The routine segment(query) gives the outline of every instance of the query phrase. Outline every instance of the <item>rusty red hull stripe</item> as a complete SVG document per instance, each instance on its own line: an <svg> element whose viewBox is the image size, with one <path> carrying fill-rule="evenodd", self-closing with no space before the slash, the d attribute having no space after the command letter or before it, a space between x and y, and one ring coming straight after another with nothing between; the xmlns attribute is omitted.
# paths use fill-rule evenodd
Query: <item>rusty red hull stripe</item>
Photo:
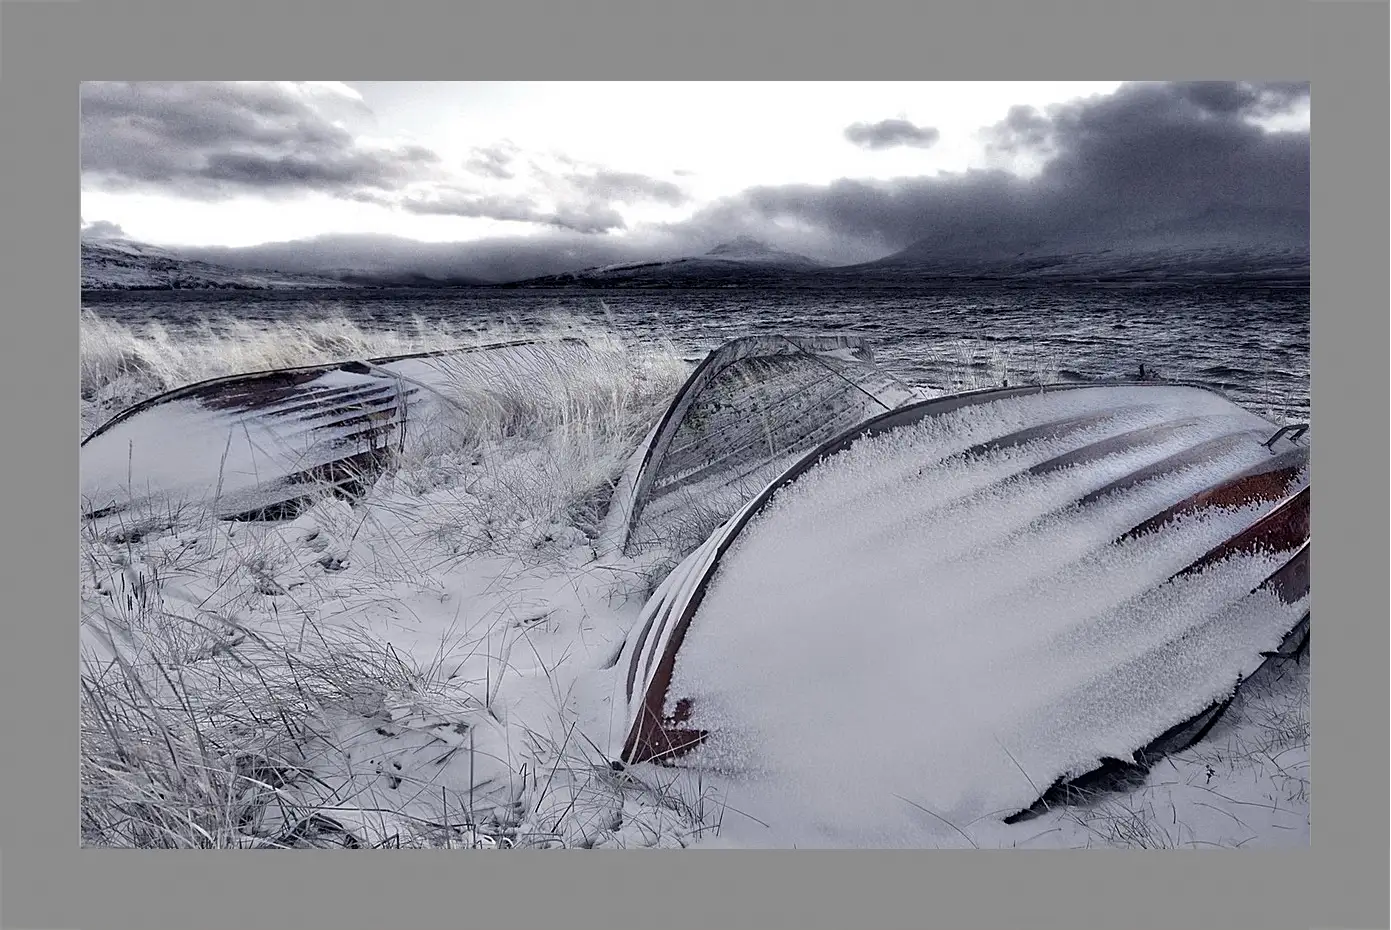
<svg viewBox="0 0 1391 930"><path fill-rule="evenodd" d="M1244 431L1214 438L1165 458L1160 461L1131 473L1083 496L1078 502L1084 506L1091 504L1110 494L1132 488L1146 481L1170 475L1186 467L1201 464L1221 455L1238 449L1244 442L1249 443L1260 434L1250 431Z"/></svg>
<svg viewBox="0 0 1391 930"><path fill-rule="evenodd" d="M1170 581L1196 573L1218 562L1235 555L1252 553L1263 550L1273 551L1296 550L1310 538L1310 487L1306 486L1295 495L1286 499L1271 512L1262 517L1246 529L1217 546L1171 577Z"/></svg>
<svg viewBox="0 0 1391 930"><path fill-rule="evenodd" d="M1154 530L1180 516L1208 507L1234 507L1260 501L1278 501L1287 495L1290 484L1307 464L1308 450L1301 447L1272 458L1269 462L1252 467L1214 486L1191 496L1144 521L1118 537L1117 542L1129 540Z"/></svg>

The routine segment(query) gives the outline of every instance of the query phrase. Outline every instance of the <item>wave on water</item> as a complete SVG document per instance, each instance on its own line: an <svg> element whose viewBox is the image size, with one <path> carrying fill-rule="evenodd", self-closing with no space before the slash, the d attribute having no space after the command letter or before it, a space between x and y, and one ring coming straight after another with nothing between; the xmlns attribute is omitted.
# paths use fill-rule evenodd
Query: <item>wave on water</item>
<svg viewBox="0 0 1391 930"><path fill-rule="evenodd" d="M373 291L338 293L331 298L286 292L85 295L81 326L83 422L112 414L128 403L187 382L244 371L435 349L574 329L653 347L684 357L697 356L741 334L777 332L859 332L870 336L880 363L912 384L940 393L998 384L1135 378L1142 364L1150 377L1196 383L1219 391L1258 414L1280 422L1306 422L1309 410L1309 307L1307 291L1138 291L1132 294L1076 289L890 292L748 291L724 293L667 291L427 292Z"/></svg>

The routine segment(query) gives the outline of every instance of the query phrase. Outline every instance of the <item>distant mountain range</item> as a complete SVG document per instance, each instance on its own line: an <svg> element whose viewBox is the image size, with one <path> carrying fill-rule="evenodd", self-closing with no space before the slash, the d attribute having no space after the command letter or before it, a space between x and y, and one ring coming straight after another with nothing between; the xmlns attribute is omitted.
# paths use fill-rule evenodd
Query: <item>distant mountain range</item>
<svg viewBox="0 0 1391 930"><path fill-rule="evenodd" d="M509 283L505 287L686 288L709 287L900 287L938 284L1025 285L1033 283L1122 285L1148 283L1186 284L1241 283L1278 285L1307 282L1310 270L1307 242L1278 240L1257 244L1216 236L1183 241L1150 236L1122 240L1114 245L1092 243L1069 245L1047 243L921 242L876 261L847 266L827 267L801 256L780 252L745 239L734 248L719 247L703 256L659 262L607 266Z"/></svg>
<svg viewBox="0 0 1391 930"><path fill-rule="evenodd" d="M850 283L877 280L885 282L964 281L1010 283L1148 283L1197 284L1223 282L1296 283L1309 280L1310 260L1307 215L1290 212L1227 211L1202 213L1144 227L1087 227L1068 237L1003 237L991 226L978 230L958 229L947 235L921 240L894 254L872 262L828 270L827 278L841 278Z"/></svg>
<svg viewBox="0 0 1391 930"><path fill-rule="evenodd" d="M420 247L430 262L424 269L411 263L411 242L380 238L311 243L297 252L295 243L278 243L247 250L170 250L117 238L82 241L82 287L88 290L330 288L357 287L390 288L492 287L515 288L615 288L908 287L942 285L1112 284L1118 286L1153 283L1200 285L1212 283L1299 285L1308 281L1310 271L1307 226L1294 217L1286 224L1266 222L1260 237L1230 231L1232 227L1189 222L1180 227L1090 233L1067 241L1003 240L994 230L962 231L934 240L923 240L885 258L849 266L830 266L743 236L698 255L655 261L621 262L517 280L487 281L451 270L462 265L465 245Z"/></svg>
<svg viewBox="0 0 1391 930"><path fill-rule="evenodd" d="M1309 280L1309 251L1289 245L1257 249L1213 245L1187 247L1122 246L1071 252L1024 251L1005 257L924 254L908 250L871 263L829 270L824 279L827 286L878 283L885 285L939 282L1018 284L1039 283L1074 284L1131 284L1154 283L1201 285L1207 283L1293 284Z"/></svg>
<svg viewBox="0 0 1391 930"><path fill-rule="evenodd" d="M181 256L169 250L125 239L83 239L81 246L82 271L81 285L84 290L254 290L329 287L342 287L344 282L314 276L265 271L240 270Z"/></svg>
<svg viewBox="0 0 1391 930"><path fill-rule="evenodd" d="M247 290L353 288L410 288L417 289L478 286L487 282L468 276L433 276L410 270L394 272L330 270L314 273L304 271L232 266L169 249L119 238L103 238L82 240L82 289L87 291L154 290Z"/></svg>
<svg viewBox="0 0 1391 930"><path fill-rule="evenodd" d="M821 263L802 255L778 250L750 237L739 237L732 241L718 245L703 255L659 261L614 264L507 283L501 286L522 288L537 287L639 287L672 288L747 287L784 285L804 278L810 279L825 268Z"/></svg>

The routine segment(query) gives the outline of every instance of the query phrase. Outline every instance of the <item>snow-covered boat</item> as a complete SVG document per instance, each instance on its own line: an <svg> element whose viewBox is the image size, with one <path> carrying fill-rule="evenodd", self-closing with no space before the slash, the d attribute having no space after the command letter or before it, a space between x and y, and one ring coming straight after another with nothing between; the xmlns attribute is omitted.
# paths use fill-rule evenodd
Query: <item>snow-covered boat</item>
<svg viewBox="0 0 1391 930"><path fill-rule="evenodd" d="M601 548L635 554L655 546L678 556L685 554L779 473L817 445L866 420L919 398L915 390L875 364L868 341L850 334L822 335L750 335L724 343L701 360L627 467L610 505Z"/></svg>
<svg viewBox="0 0 1391 930"><path fill-rule="evenodd" d="M173 507L194 502L211 507L218 517L229 519L272 519L291 516L305 503L326 492L354 498L366 490L403 446L411 423L427 428L431 412L460 380L485 383L490 372L514 379L534 368L553 369L588 351L585 342L575 339L511 341L447 350L234 375L191 384L137 403L96 429L82 441L80 453L82 512L89 519L116 514L143 500L159 500Z"/></svg>
<svg viewBox="0 0 1391 930"><path fill-rule="evenodd" d="M734 775L761 773L813 800L855 797L855 768L875 767L877 784L894 783L939 811L1018 817L1047 794L1114 763L1180 747L1198 737L1241 683L1267 660L1300 649L1308 634L1310 499L1307 427L1279 428L1207 390L1165 383L1009 387L936 398L883 413L828 440L770 482L671 572L647 604L615 664L614 705L625 722L611 751L624 761L700 766Z"/></svg>

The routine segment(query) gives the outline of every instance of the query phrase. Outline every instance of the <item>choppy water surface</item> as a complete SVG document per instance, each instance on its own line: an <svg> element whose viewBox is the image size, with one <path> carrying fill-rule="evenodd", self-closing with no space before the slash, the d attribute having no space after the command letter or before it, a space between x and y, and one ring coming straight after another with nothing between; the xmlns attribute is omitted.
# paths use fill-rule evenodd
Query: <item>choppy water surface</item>
<svg viewBox="0 0 1391 930"><path fill-rule="evenodd" d="M700 353L734 336L751 332L850 331L871 337L879 360L905 379L940 390L1042 379L1076 381L1136 376L1141 364L1159 377L1196 382L1217 389L1253 411L1279 421L1305 421L1309 412L1309 297L1307 289L1157 288L1138 290L1069 287L1050 289L787 291L752 290L676 291L516 290L275 292L132 292L84 295L84 306L113 321L131 324L159 321L176 334L215 318L267 321L342 316L366 328L394 328L415 318L464 326L506 322L522 326L546 324L558 313L605 323L640 340L670 340L685 352Z"/></svg>

